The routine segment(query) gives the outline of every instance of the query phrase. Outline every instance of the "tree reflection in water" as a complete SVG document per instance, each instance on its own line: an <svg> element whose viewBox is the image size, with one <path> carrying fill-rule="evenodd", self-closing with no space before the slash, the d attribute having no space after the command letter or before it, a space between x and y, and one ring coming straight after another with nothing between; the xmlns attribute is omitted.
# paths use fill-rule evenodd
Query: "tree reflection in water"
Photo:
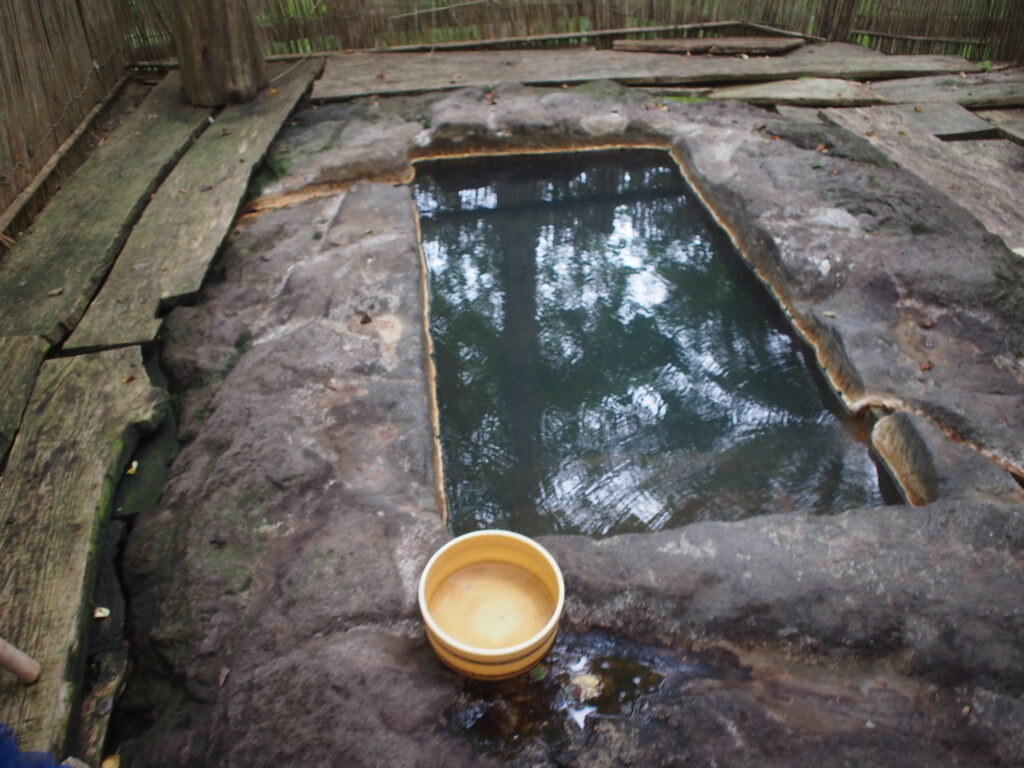
<svg viewBox="0 0 1024 768"><path fill-rule="evenodd" d="M832 397L816 372L809 369L781 314L663 153L613 152L422 163L414 186L431 280L431 309L446 478L453 531L502 526L528 534L575 532L597 535L656 529L702 519L729 519L780 511L820 512L882 503L876 472L856 423L830 411Z"/></svg>

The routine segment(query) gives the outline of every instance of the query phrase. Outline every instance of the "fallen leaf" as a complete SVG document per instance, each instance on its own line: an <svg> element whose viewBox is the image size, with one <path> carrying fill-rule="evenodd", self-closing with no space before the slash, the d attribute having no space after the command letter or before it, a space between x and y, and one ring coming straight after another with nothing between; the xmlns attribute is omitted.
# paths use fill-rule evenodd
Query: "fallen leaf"
<svg viewBox="0 0 1024 768"><path fill-rule="evenodd" d="M923 113L925 109L921 106L914 106L914 111L918 113Z"/></svg>
<svg viewBox="0 0 1024 768"><path fill-rule="evenodd" d="M222 666L219 673L218 680L218 688L222 688L224 685L230 673L230 667Z"/></svg>
<svg viewBox="0 0 1024 768"><path fill-rule="evenodd" d="M48 292L48 296L53 297L60 296L63 292L63 287L59 287Z"/></svg>
<svg viewBox="0 0 1024 768"><path fill-rule="evenodd" d="M231 132L230 129L225 128L221 130L221 135L224 136L230 135Z"/></svg>
<svg viewBox="0 0 1024 768"><path fill-rule="evenodd" d="M105 619L109 617L111 613L110 609L106 607L99 606L94 609L92 615L94 619Z"/></svg>
<svg viewBox="0 0 1024 768"><path fill-rule="evenodd" d="M930 360L926 360L921 362L918 367L920 371L928 371L932 369L933 365Z"/></svg>
<svg viewBox="0 0 1024 768"><path fill-rule="evenodd" d="M136 380L136 378L134 375L125 376L122 380L123 383L130 383Z"/></svg>
<svg viewBox="0 0 1024 768"><path fill-rule="evenodd" d="M127 470L126 469L126 474L130 476L134 476L138 472L139 463L137 460L133 460Z"/></svg>
<svg viewBox="0 0 1024 768"><path fill-rule="evenodd" d="M270 89L269 89L268 93L273 95L278 93L278 91L276 88L272 88Z"/></svg>
<svg viewBox="0 0 1024 768"><path fill-rule="evenodd" d="M104 758L101 764L101 768L120 768L121 763L119 755L115 754Z"/></svg>
<svg viewBox="0 0 1024 768"><path fill-rule="evenodd" d="M601 681L599 677L593 674L587 673L574 676L571 680L571 684L574 688L573 692L579 700L584 701L594 698L600 693L601 685Z"/></svg>

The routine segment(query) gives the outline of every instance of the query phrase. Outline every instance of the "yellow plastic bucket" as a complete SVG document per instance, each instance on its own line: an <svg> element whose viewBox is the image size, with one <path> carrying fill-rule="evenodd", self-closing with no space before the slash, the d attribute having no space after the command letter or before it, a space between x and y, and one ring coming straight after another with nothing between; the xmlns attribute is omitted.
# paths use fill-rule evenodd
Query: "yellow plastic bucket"
<svg viewBox="0 0 1024 768"><path fill-rule="evenodd" d="M513 532L498 530L484 530L463 535L445 544L429 560L419 580L418 600L430 643L443 662L459 673L481 680L501 680L517 676L535 666L548 652L555 638L564 603L564 580L559 567L549 552L531 539Z"/></svg>

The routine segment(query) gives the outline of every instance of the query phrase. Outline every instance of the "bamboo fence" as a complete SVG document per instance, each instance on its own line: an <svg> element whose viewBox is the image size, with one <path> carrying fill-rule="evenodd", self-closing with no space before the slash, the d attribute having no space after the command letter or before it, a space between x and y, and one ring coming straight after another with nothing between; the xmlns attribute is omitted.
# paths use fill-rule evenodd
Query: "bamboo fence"
<svg viewBox="0 0 1024 768"><path fill-rule="evenodd" d="M128 17L120 0L3 0L0 4L0 215L8 210L80 124L111 91L125 73L127 41L122 33ZM14 223L14 230L24 223L85 155L85 148L69 146L60 167L39 188L35 200L22 208L22 215ZM8 226L0 226L0 236Z"/></svg>
<svg viewBox="0 0 1024 768"><path fill-rule="evenodd" d="M605 45L609 37L587 38L585 32L632 27L682 25L733 20L758 23L835 40L858 42L891 53L952 53L976 59L1024 60L1024 2L1019 0L373 0L255 0L267 54L299 54L309 52L517 38L516 46L531 44L520 38L580 32L577 43ZM133 12L130 30L132 58L136 61L172 59L173 50L166 13L166 0L131 0ZM716 33L744 34L740 29L723 29ZM552 44L548 39L533 44Z"/></svg>
<svg viewBox="0 0 1024 768"><path fill-rule="evenodd" d="M527 46L587 44L607 47L618 34L607 31L640 27L662 27L658 33L631 32L628 36L765 34L752 25L667 31L663 27L733 21L758 24L834 40L857 42L890 53L946 53L975 59L1024 62L1024 0L369 0L254 0L266 53L282 55L338 50L490 41L491 46L508 37L508 45ZM110 96L131 65L174 59L167 12L172 0L0 0L0 241L23 225L86 152L77 142L102 101ZM21 208L28 194L39 192L11 225L11 211Z"/></svg>

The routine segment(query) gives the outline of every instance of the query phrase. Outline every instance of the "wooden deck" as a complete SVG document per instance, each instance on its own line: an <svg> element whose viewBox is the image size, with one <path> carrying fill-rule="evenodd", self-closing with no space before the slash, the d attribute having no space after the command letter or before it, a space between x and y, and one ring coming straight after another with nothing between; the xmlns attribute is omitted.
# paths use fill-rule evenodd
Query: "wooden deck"
<svg viewBox="0 0 1024 768"><path fill-rule="evenodd" d="M312 83L312 98L325 101L517 82L563 85L603 78L639 86L699 86L710 99L743 99L755 104L816 107L784 112L799 120L824 119L864 137L900 165L941 190L1024 256L1024 219L1019 206L1024 148L1006 139L1024 143L1024 112L1008 106L1024 104L1024 71L981 72L959 57L885 56L854 45L804 45L784 55L748 58L590 50L348 54L330 56L320 80L320 60L274 69L272 87L252 103L215 113L183 104L176 74L169 75L116 133L74 175L0 264L0 465L6 460L0 493L0 634L43 662L43 679L30 689L0 677L0 719L18 729L23 748L62 751L82 680L83 631L91 620L90 600L103 547L111 494L142 430L154 427L164 413L163 392L149 384L141 350L158 338L163 310L194 297L234 219L251 174L290 112Z"/></svg>
<svg viewBox="0 0 1024 768"><path fill-rule="evenodd" d="M166 413L166 392L150 384L141 345L152 341L161 326L157 313L164 302L179 300L197 291L238 210L251 175L272 140L323 65L317 60L271 68L272 85L251 103L214 112L185 105L176 73L168 75L105 144L101 145L56 196L0 264L0 463L6 459L0 490L0 635L39 661L44 669L38 682L26 688L5 673L0 674L0 720L15 727L21 749L50 751L62 756L81 702L87 628L93 618L92 598L103 559L114 491L142 434L156 428ZM81 713L90 723L82 749L95 756L101 748L109 712L94 713L96 689ZM98 684L103 690L118 691L124 663L105 670ZM44 360L60 344L60 357Z"/></svg>

